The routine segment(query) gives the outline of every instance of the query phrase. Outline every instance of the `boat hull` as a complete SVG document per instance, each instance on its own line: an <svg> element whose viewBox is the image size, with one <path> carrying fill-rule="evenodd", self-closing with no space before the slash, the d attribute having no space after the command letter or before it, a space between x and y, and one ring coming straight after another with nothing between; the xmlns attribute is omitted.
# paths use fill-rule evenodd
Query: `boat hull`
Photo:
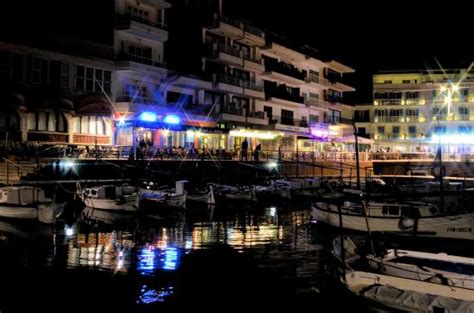
<svg viewBox="0 0 474 313"><path fill-rule="evenodd" d="M364 216L342 212L342 224L343 228L362 232L368 232L367 221L371 232L390 233L401 235L405 235L425 237L453 239L474 240L474 213L467 213L447 216L422 217L417 219L413 229L404 229L401 218L397 217L384 217L370 216L366 219ZM312 211L312 218L318 222L325 223L336 227L340 227L339 212L321 208L317 206L313 206Z"/></svg>

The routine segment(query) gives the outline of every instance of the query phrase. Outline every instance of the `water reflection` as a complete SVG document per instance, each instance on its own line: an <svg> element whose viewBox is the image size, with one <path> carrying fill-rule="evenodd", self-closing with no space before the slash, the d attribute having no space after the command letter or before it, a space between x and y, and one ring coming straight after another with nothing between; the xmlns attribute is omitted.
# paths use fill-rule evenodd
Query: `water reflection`
<svg viewBox="0 0 474 313"><path fill-rule="evenodd" d="M110 272L112 276L118 275L131 276L138 280L136 292L136 303L145 305L151 303L164 302L175 294L176 271L180 269L184 257L204 249L211 249L217 245L226 245L241 252L266 246L278 247L283 245L291 250L295 248L299 240L307 242L307 234L305 227L309 213L305 211L288 212L275 207L271 207L250 211L226 214L213 221L186 222L182 221L172 224L165 224L159 221L148 222L143 224L133 222L126 227L120 227L92 224L86 219L72 226L56 225L47 236L40 239L48 242L47 256L42 266L54 265L57 269L80 270ZM8 225L3 227L5 231L0 230L0 235L9 236L21 235L22 241L27 233L20 226L15 233L16 226ZM37 251L32 250L21 255L29 260L23 263L27 264L34 258ZM22 245L11 249L21 250Z"/></svg>

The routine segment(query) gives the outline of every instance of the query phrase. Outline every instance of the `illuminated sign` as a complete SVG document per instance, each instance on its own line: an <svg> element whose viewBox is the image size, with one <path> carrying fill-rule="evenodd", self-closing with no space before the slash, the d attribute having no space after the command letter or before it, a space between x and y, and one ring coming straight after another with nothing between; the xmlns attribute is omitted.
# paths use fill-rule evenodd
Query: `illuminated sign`
<svg viewBox="0 0 474 313"><path fill-rule="evenodd" d="M234 137L241 137L254 138L266 140L272 140L278 137L279 136L283 136L283 134L279 132L263 131L259 131L240 129L238 130L232 130L229 132L229 136Z"/></svg>
<svg viewBox="0 0 474 313"><path fill-rule="evenodd" d="M142 121L149 122L156 122L158 119L157 115L155 113L151 112L143 112L139 114L138 119Z"/></svg>
<svg viewBox="0 0 474 313"><path fill-rule="evenodd" d="M310 133L312 137L316 139L325 141L328 140L329 134L329 132L328 125L322 124L312 124L310 128Z"/></svg>
<svg viewBox="0 0 474 313"><path fill-rule="evenodd" d="M172 114L168 115L167 115L163 118L163 122L167 124L176 125L180 124L181 122L181 118L179 116Z"/></svg>

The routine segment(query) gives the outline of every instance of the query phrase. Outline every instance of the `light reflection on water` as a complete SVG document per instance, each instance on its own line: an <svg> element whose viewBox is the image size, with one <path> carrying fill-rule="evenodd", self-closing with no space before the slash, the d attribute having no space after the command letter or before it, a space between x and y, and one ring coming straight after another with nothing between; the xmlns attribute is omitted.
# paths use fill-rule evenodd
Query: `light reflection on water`
<svg viewBox="0 0 474 313"><path fill-rule="evenodd" d="M140 227L131 227L123 229L118 229L98 227L91 227L89 223L79 223L71 230L63 226L59 227L57 232L51 232L51 237L45 237L53 244L48 256L49 264L54 264L58 267L73 269L86 269L110 272L114 275L123 275L135 273L140 277L160 280L161 275L168 275L179 269L184 255L203 249L209 249L218 244L223 244L241 252L250 249L258 249L265 246L278 246L282 245L290 249L296 249L299 244L309 241L304 226L307 221L309 211L300 211L283 213L274 207L251 213L243 212L216 221L182 222L172 225L158 225L156 221L151 225ZM147 304L165 301L174 294L174 286L172 282L161 282L157 284L143 284L141 289L137 291L137 304Z"/></svg>

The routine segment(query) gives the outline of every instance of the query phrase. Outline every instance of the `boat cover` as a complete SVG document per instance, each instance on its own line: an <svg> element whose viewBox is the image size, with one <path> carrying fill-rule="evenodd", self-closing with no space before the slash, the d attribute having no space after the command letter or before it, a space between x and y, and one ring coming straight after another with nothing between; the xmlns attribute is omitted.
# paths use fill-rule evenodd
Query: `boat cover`
<svg viewBox="0 0 474 313"><path fill-rule="evenodd" d="M433 311L434 308L443 308L448 312L459 312L474 313L474 301L465 301L451 298L412 291L402 290L389 285L373 285L363 291L362 295L367 298L384 304L388 306L393 306L410 311Z"/></svg>

